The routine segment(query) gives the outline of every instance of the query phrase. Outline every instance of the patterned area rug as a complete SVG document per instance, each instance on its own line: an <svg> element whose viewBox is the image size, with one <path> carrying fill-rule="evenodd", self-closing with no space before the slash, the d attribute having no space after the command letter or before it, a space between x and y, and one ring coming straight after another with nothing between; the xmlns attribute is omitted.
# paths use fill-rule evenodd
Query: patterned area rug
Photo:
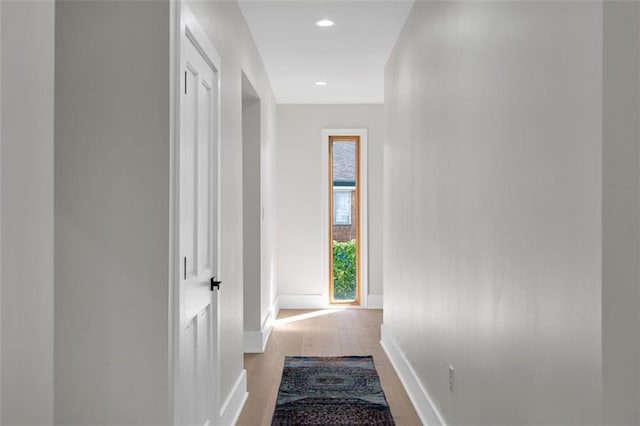
<svg viewBox="0 0 640 426"><path fill-rule="evenodd" d="M283 374L273 418L272 425L395 425L385 397L371 356L323 357L289 357L285 358Z"/></svg>

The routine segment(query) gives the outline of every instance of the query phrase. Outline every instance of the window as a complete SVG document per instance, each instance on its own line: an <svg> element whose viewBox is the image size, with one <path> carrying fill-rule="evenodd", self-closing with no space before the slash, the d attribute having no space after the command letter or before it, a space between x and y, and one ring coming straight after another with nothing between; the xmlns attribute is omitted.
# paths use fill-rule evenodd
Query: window
<svg viewBox="0 0 640 426"><path fill-rule="evenodd" d="M345 190L340 190L334 189L333 202L333 209L334 225L351 225L351 189Z"/></svg>

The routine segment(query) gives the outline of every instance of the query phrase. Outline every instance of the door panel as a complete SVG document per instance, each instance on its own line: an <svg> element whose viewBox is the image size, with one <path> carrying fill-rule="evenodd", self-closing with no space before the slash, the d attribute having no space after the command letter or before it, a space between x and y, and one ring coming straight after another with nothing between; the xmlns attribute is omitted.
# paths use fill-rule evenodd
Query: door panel
<svg viewBox="0 0 640 426"><path fill-rule="evenodd" d="M197 123L195 113L197 109L196 100L196 93L193 89L184 94L181 129L182 133L180 143L180 250L187 278L192 278L194 274L194 243L196 232L196 224L194 220L194 213L196 200L194 192L195 188L196 155L195 138L195 133L197 129ZM194 87L197 77L193 69L189 67L186 72L186 79L185 83L187 87Z"/></svg>
<svg viewBox="0 0 640 426"><path fill-rule="evenodd" d="M211 340L212 334L211 325L212 321L211 314L211 304L199 313L197 321L198 325L196 330L197 334L197 343L195 364L198 375L195 379L197 386L197 395L212 395L213 389L213 384L211 380L213 373L212 369L213 363L211 347L212 342ZM199 416L199 421L195 424L205 424L207 420L211 421L212 409L212 403L205 398L197 398L198 403L197 412Z"/></svg>
<svg viewBox="0 0 640 426"><path fill-rule="evenodd" d="M211 171L211 164L212 154L210 141L213 140L212 127L209 117L213 117L212 105L213 103L213 95L212 82L203 78L200 82L199 91L199 106L198 110L199 114L199 123L204 123L198 127L199 132L198 143L198 175L197 177L199 182L211 182L213 177ZM209 185L199 184L198 189L199 191L197 195L198 202L197 223L198 232L197 236L198 242L197 246L198 256L197 268L205 275L212 275L211 270L212 265L211 250L212 241L211 224L213 218L211 206L211 189Z"/></svg>

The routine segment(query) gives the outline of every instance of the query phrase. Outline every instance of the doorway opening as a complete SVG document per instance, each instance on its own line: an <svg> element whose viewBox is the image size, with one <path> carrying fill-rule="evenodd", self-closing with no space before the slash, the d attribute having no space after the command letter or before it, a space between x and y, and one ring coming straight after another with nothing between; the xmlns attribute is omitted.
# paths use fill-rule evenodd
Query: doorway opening
<svg viewBox="0 0 640 426"><path fill-rule="evenodd" d="M330 135L329 140L329 218L329 303L338 304L361 305L361 231L360 136L354 135Z"/></svg>
<svg viewBox="0 0 640 426"><path fill-rule="evenodd" d="M243 233L243 301L244 333L244 352L256 352L265 351L262 344L255 345L247 336L259 334L262 329L261 306L261 279L262 275L261 260L261 250L262 246L261 235L262 222L261 193L261 102L259 94L245 73L241 70L242 114L242 161Z"/></svg>

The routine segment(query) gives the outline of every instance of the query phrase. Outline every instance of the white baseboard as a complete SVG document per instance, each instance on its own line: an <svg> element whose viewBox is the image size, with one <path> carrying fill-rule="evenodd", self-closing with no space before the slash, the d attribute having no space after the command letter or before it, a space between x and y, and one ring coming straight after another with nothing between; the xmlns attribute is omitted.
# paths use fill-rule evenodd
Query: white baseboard
<svg viewBox="0 0 640 426"><path fill-rule="evenodd" d="M247 372L243 368L231 392L228 396L221 408L220 417L220 424L224 426L231 426L236 424L239 417L248 397L247 386Z"/></svg>
<svg viewBox="0 0 640 426"><path fill-rule="evenodd" d="M446 422L420 381L411 365L389 331L382 324L381 329L381 344L391 362L403 385L417 413L424 425L431 426L445 426Z"/></svg>
<svg viewBox="0 0 640 426"><path fill-rule="evenodd" d="M367 308L370 309L382 309L383 307L383 295L379 295L377 294L375 295L371 294L367 296Z"/></svg>
<svg viewBox="0 0 640 426"><path fill-rule="evenodd" d="M246 353L265 353L266 346L272 330L274 320L276 319L280 309L279 304L279 300L277 297L263 321L261 327L261 331L245 331L243 337L243 351Z"/></svg>
<svg viewBox="0 0 640 426"><path fill-rule="evenodd" d="M279 307L283 309L324 309L330 307L325 295L319 294L321 295L279 295L278 297Z"/></svg>
<svg viewBox="0 0 640 426"><path fill-rule="evenodd" d="M278 309L325 309L333 307L329 304L327 295L319 294L321 295L279 295L277 299L278 301ZM367 295L367 309L382 309L383 305L382 306L383 295ZM352 308L360 308L355 306Z"/></svg>

